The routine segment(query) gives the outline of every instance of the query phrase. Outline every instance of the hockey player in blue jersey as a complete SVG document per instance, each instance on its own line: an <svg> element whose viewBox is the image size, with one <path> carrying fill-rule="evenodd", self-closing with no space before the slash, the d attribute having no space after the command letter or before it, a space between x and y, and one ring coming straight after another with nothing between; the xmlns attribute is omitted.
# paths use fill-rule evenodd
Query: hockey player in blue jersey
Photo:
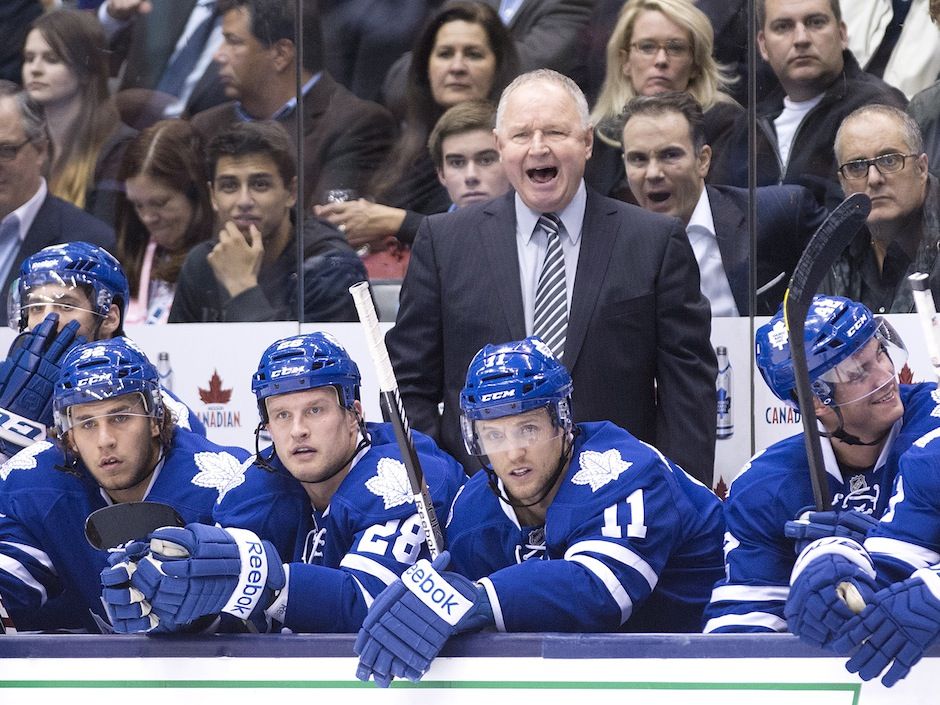
<svg viewBox="0 0 940 705"><path fill-rule="evenodd" d="M448 551L432 563L420 560L374 602L355 645L361 659L357 677L385 686L396 676L419 680L451 634L491 627L504 631L565 631L606 632L633 631L700 631L703 606L722 568L720 541L724 529L719 499L655 449L610 422L572 423L570 375L539 338L528 338L522 341L484 347L472 360L460 398L462 432L468 451L480 459L485 471L473 475L454 502L447 524ZM444 572L449 556L452 572Z"/></svg>
<svg viewBox="0 0 940 705"><path fill-rule="evenodd" d="M104 249L88 243L77 241L47 247L26 258L20 266L19 276L11 288L7 304L9 325L20 332L0 368L0 456L6 459L31 443L46 436L46 428L52 426L52 390L64 356L76 344L87 341L101 340L123 335L124 316L129 302L128 282L119 262ZM164 403L174 413L180 426L205 433L204 425L178 399L165 393Z"/></svg>
<svg viewBox="0 0 940 705"><path fill-rule="evenodd" d="M19 629L108 629L100 597L99 574L107 564L108 552L93 549L84 538L84 523L90 512L115 503L151 500L171 504L186 521L211 521L212 508L225 493L243 482L250 455L246 450L216 446L201 435L176 427L173 415L166 411L156 369L141 351L124 337L78 345L66 355L54 390L53 403L58 440L33 443L0 466L0 595Z"/></svg>
<svg viewBox="0 0 940 705"><path fill-rule="evenodd" d="M257 452L257 465L248 470L245 483L226 494L214 513L218 527L197 526L158 530L150 536L155 550L145 557L137 556L132 581L138 596L161 621L156 630L186 629L197 618L223 612L242 618L253 616L255 625L270 623L298 632L356 632L375 596L429 550L391 425L365 422L359 397L360 375L357 365L330 335L312 332L277 341L264 352L252 382L261 418L260 428L269 430L274 446ZM424 434L412 435L437 512L445 512L466 478L462 467ZM254 586L245 583L237 547L247 544L264 548L243 555L264 564L268 576L259 583L269 589L247 608L236 599ZM152 626L130 618L121 628L129 632ZM127 602L130 594L112 595L109 599Z"/></svg>
<svg viewBox="0 0 940 705"><path fill-rule="evenodd" d="M892 327L861 304L840 297L816 295L808 313L805 331L808 368L813 391L832 503L831 512L806 512L814 504L803 434L780 441L755 455L732 482L726 502L725 576L714 589L706 614L706 632L779 632L788 630L785 606L798 549L821 536L824 541L863 538L887 508L891 485L897 472L899 459L917 438L940 424L940 400L931 384L900 385L896 376L906 360L906 348ZM779 312L756 333L756 358L761 374L775 395L791 406L797 407L792 363L783 314ZM846 609L833 590L828 611ZM867 578L859 577L862 588Z"/></svg>

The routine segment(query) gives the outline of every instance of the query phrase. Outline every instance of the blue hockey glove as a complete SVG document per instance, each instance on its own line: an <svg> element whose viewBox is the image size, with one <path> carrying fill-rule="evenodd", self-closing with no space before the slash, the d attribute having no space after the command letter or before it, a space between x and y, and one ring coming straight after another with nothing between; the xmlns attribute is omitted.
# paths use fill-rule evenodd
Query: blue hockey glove
<svg viewBox="0 0 940 705"><path fill-rule="evenodd" d="M813 543L798 559L791 576L791 586L785 608L785 614L790 631L804 641L823 648L833 648L833 643L856 613L844 600L846 584L851 585L866 604L877 589L874 578L875 572L870 558L861 546L853 541L838 537L830 537Z"/></svg>
<svg viewBox="0 0 940 705"><path fill-rule="evenodd" d="M878 524L878 520L870 515L852 510L819 512L805 509L800 512L795 520L788 521L785 526L785 535L795 540L795 550L798 555L812 542L818 539L832 536L848 538L863 544L869 530Z"/></svg>
<svg viewBox="0 0 940 705"><path fill-rule="evenodd" d="M131 585L131 578L137 568L137 563L149 552L149 543L145 541L133 541L109 552L108 567L101 571L102 598L115 632L120 633L131 633L157 631L170 631L164 626L161 630L159 621L153 613L149 603L144 598L142 593Z"/></svg>
<svg viewBox="0 0 940 705"><path fill-rule="evenodd" d="M848 624L838 644L846 653L858 646L858 651L847 661L846 668L851 672L857 672L863 680L870 680L888 668L881 681L886 687L890 687L906 676L911 669L940 635L940 577L935 570L925 568L915 571L911 578L892 585L876 593L865 610Z"/></svg>
<svg viewBox="0 0 940 705"><path fill-rule="evenodd" d="M275 548L270 543L243 529L227 529L194 523L184 527L165 527L152 532L149 537L149 553L136 563L136 569L130 577L131 588L137 588L163 626L176 630L202 617L224 613L246 620L256 617L273 601L274 592L283 588L286 582L283 566Z"/></svg>
<svg viewBox="0 0 940 705"><path fill-rule="evenodd" d="M84 342L84 338L76 335L80 323L72 321L57 332L58 314L50 314L31 331L20 334L12 344L6 360L0 364L0 451L10 457L24 447L45 437L46 428L53 424L52 405L53 388L59 374L61 360L74 345Z"/></svg>
<svg viewBox="0 0 940 705"><path fill-rule="evenodd" d="M418 682L451 635L480 629L495 623L492 610L484 590L463 576L450 572L439 572L449 563L449 555L445 550L431 563L423 559L405 571L399 580L389 585L373 603L359 632L354 650L361 658L356 675L360 680L368 681L371 675L379 687L387 687L396 676Z"/></svg>

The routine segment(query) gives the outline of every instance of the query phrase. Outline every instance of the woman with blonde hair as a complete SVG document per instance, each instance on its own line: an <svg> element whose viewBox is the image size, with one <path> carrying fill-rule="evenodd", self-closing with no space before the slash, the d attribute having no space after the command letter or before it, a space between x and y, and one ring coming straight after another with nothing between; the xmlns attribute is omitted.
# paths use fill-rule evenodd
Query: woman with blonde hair
<svg viewBox="0 0 940 705"><path fill-rule="evenodd" d="M109 94L107 83L109 72L107 42L104 32L95 16L85 11L59 9L41 15L30 27L23 50L22 82L28 94L45 108L51 144L50 162L47 174L51 193L91 213L110 225L114 224L116 198L121 189L115 177L125 147L136 131L121 122Z"/></svg>
<svg viewBox="0 0 940 705"><path fill-rule="evenodd" d="M723 91L735 80L713 59L714 35L709 18L689 0L630 0L624 4L607 45L605 79L591 116L599 140L595 140L594 155L588 165L586 180L604 193L617 193L623 178L619 114L629 100L637 95L653 95L671 91L687 92L699 102L705 115L706 140L714 152L720 149L735 119L744 109Z"/></svg>

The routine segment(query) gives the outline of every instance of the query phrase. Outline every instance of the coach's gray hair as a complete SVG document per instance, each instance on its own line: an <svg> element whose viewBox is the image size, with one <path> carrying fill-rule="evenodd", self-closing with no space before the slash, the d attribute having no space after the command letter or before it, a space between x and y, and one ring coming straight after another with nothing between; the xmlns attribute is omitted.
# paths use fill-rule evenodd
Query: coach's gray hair
<svg viewBox="0 0 940 705"><path fill-rule="evenodd" d="M13 82L6 80L0 80L0 97L12 97L20 113L22 126L27 137L32 143L45 143L48 137L45 111L41 104L30 97L27 92Z"/></svg>
<svg viewBox="0 0 940 705"><path fill-rule="evenodd" d="M852 121L870 114L882 115L897 122L900 128L909 153L913 153L917 155L924 153L924 143L921 131L915 120L905 112L895 107L881 104L868 104L856 109L843 119L836 134L834 142L834 152L838 161L840 161L839 152L845 126Z"/></svg>
<svg viewBox="0 0 940 705"><path fill-rule="evenodd" d="M560 73L550 69L541 68L522 74L514 79L502 92L499 102L496 115L496 129L499 130L503 119L506 104L511 94L521 86L541 81L553 83L569 93L575 103L580 119L582 128L586 129L590 127L589 111L585 96L577 84L570 78Z"/></svg>

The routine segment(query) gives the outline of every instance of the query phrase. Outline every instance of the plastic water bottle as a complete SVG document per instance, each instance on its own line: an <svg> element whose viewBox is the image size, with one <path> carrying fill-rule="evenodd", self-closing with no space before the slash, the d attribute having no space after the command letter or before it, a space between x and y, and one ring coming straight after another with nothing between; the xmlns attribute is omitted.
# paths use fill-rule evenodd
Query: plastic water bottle
<svg viewBox="0 0 940 705"><path fill-rule="evenodd" d="M732 403L732 370L726 346L718 346L716 350L718 361L718 374L716 380L717 408L717 421L716 432L717 438L722 439L732 437L734 429Z"/></svg>
<svg viewBox="0 0 940 705"><path fill-rule="evenodd" d="M169 391L173 390L173 372L170 361L168 352L158 352L157 370L161 387Z"/></svg>

